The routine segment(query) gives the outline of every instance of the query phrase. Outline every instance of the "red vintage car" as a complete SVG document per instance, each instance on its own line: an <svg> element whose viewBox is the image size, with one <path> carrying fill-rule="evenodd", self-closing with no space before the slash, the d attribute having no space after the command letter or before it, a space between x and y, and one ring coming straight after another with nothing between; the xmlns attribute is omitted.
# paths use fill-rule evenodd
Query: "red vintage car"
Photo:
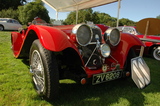
<svg viewBox="0 0 160 106"><path fill-rule="evenodd" d="M94 85L113 80L125 77L131 76L138 88L143 88L147 86L150 82L150 71L148 67L142 57L137 57L132 47L136 46L145 46L136 36L132 36L129 34L124 33L120 34L119 30L115 28L109 28L104 25L98 24L99 25L89 24L84 24L69 25L49 26L45 23L38 24L38 26L35 21L34 25L30 25L27 29L23 30L20 32L11 32L11 38L12 48L15 58L20 58L29 59L30 71L33 75L33 82L38 93L41 96L45 99L52 99L57 97L59 88L59 80L64 79L71 79L82 84L91 83ZM82 0L81 1L77 0L76 4L70 1L70 7L80 4L79 5L80 8L83 1L83 6L91 5L95 6L101 5L99 1L91 0L90 1ZM44 0L52 5L58 6L57 1L51 0ZM118 0L108 0L106 1L102 0L103 4L105 4L117 1ZM69 1L59 0L60 1L67 5L68 8ZM59 6L63 6L60 3ZM82 9L88 7L83 7ZM72 8L73 10L76 8Z"/></svg>
<svg viewBox="0 0 160 106"><path fill-rule="evenodd" d="M160 61L160 36L152 35L147 35L146 38L152 40L156 40L155 42L147 41L146 39L145 44L146 46L144 51L144 55L149 55L153 57L155 59ZM142 40L143 37L144 39L144 35L140 33L137 31L135 26L122 26L118 27L118 28L121 32L126 33L132 34L136 36ZM135 47L135 49L139 54L140 48L140 47Z"/></svg>

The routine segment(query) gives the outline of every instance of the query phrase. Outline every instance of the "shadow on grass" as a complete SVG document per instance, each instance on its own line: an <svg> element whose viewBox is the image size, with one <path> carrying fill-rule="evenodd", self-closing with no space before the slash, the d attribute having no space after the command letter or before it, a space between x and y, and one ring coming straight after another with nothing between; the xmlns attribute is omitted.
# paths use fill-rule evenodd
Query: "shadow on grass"
<svg viewBox="0 0 160 106"><path fill-rule="evenodd" d="M142 89L138 89L131 79L126 79L128 80L117 80L101 84L93 86L92 85L88 85L70 84L61 84L60 87L60 91L59 98L56 100L52 100L54 101L49 103L55 106L96 106L107 106L113 104L117 104L133 106L143 106L145 103L145 97L142 92L147 93L159 92L160 90L154 88L159 88L155 85L150 84L147 88L140 90Z"/></svg>
<svg viewBox="0 0 160 106"><path fill-rule="evenodd" d="M153 93L158 93L160 92L159 85L160 87L159 79L160 81L159 76L160 76L159 69L155 68L160 62L160 61L156 61L155 63L155 60L150 58L147 58L148 64L150 68L151 78L151 84L147 87L143 89L138 89L134 83L131 78L130 78L126 80L122 79L108 82L97 85L91 86L93 85L88 85L68 84L61 84L60 87L60 92L59 99L49 103L53 104L51 105L57 106L61 105L68 106L105 106L114 104L116 105L117 104L133 106L142 106L147 105L148 102L151 102L146 100L148 99L147 98L145 94ZM151 97L154 98L155 96ZM154 66L153 64L154 61Z"/></svg>
<svg viewBox="0 0 160 106"><path fill-rule="evenodd" d="M155 66L160 63L160 62L156 61L156 62L157 63L148 67L150 67L151 75L151 84L147 87L144 89L138 89L134 83L131 78L125 79L127 80L121 79L104 83L98 85L94 85L94 86L90 84L84 85L82 85L74 83L69 84L65 83L61 83L60 86L60 91L58 99L51 101L53 102L49 102L51 105L56 106L102 106L115 105L119 105L138 106L142 106L147 105L148 101L146 101L146 97L147 98L145 94L152 93L156 93L160 92L159 85L160 87L159 78L160 74L158 71L158 69L154 69ZM148 59L151 60L149 63L152 62L152 59ZM35 98L33 99L37 99L39 98ZM155 63L155 60L153 60L154 61Z"/></svg>
<svg viewBox="0 0 160 106"><path fill-rule="evenodd" d="M29 59L22 59L21 61L26 65L29 70Z"/></svg>
<svg viewBox="0 0 160 106"><path fill-rule="evenodd" d="M121 80L115 80L117 81L107 82L108 83L93 86L91 85L79 86L81 85L61 85L61 89L64 91L61 91L60 100L55 104L54 102L51 104L58 105L57 103L59 103L61 105L69 104L70 105L79 105L77 106L86 105L84 104L89 105L95 106L97 105L104 106L120 102L120 98L126 98L129 102L131 104L143 104L144 98L141 94L139 90L133 89L135 86L128 83L128 84ZM133 93L136 93L136 97L137 95L139 97L141 102L135 103L137 102L132 103L134 98L133 97ZM132 86L133 88L131 88ZM63 97L62 95L63 93Z"/></svg>

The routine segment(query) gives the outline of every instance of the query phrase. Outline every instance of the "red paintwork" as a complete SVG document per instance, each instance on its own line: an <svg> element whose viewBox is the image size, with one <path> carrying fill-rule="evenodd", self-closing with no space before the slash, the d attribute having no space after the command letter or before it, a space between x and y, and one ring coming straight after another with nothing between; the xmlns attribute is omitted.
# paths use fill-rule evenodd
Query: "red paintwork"
<svg viewBox="0 0 160 106"><path fill-rule="evenodd" d="M109 27L103 24L95 24L102 30L102 34L104 34L104 33Z"/></svg>
<svg viewBox="0 0 160 106"><path fill-rule="evenodd" d="M151 42L147 42L147 40L145 43L146 47L144 51L145 56L146 55L150 55L151 51L154 45L155 46L160 46L160 43ZM147 39L151 39L160 40L160 36L148 35L146 37ZM145 36L143 35L135 35L139 38L143 38ZM137 49L137 50L141 50L139 49L141 48Z"/></svg>
<svg viewBox="0 0 160 106"><path fill-rule="evenodd" d="M160 36L148 35L147 34L146 38L151 39L160 40ZM145 42L146 47L147 46L151 46L155 44L160 45L160 43L147 42ZM135 35L139 38L143 38L145 36L143 35Z"/></svg>
<svg viewBox="0 0 160 106"><path fill-rule="evenodd" d="M112 59L111 57L107 58L106 59L106 63L109 64L111 63L120 64L120 68L123 69L128 53L130 48L136 45L139 46L145 46L137 37L128 35L129 34L121 33L121 40L119 45L115 47L111 48L111 56L114 57L115 60L116 58L117 62ZM91 77L93 74L102 73L102 70L101 69L94 71L87 68L85 69L88 71L86 71L89 77ZM128 40L132 42L127 42L125 41L129 41ZM109 71L112 69L110 68L108 71Z"/></svg>
<svg viewBox="0 0 160 106"><path fill-rule="evenodd" d="M22 45L24 37L25 36L17 32L12 32L11 35L12 49L15 57L19 57L18 56L20 52L20 49Z"/></svg>
<svg viewBox="0 0 160 106"><path fill-rule="evenodd" d="M14 54L15 57L18 57L23 46L23 44L27 36L29 36L28 33L29 32L32 30L36 32L37 35L40 40L41 44L47 49L53 51L61 51L68 47L72 47L73 45L71 44L68 35L67 37L65 32L69 29L68 28L72 29L73 25L71 26L65 27L66 29L65 31L64 26L59 27L59 29L54 27L50 27L38 25L31 25L28 29L25 35L23 32L22 34L18 32L12 32L12 47ZM60 30L61 28L62 30L62 31ZM69 32L70 31L71 31L70 29Z"/></svg>
<svg viewBox="0 0 160 106"><path fill-rule="evenodd" d="M69 39L66 35L65 33L58 29L53 27L41 26L32 26L28 29L31 30L31 29L33 30L37 33L38 37L40 40L43 46L47 49L53 51L61 51L68 47L72 47L72 46L68 39Z"/></svg>
<svg viewBox="0 0 160 106"><path fill-rule="evenodd" d="M17 32L13 32L11 33L12 47L13 52L15 57L18 58L20 55L23 48L24 43L27 38L27 37L31 36L29 32L32 31L36 32L36 35L37 37L40 41L43 47L49 50L59 52L57 51L61 51L67 48L73 48L76 52L77 50L78 55L81 57L76 46L77 46L76 39L74 34L72 34L72 29L74 26L74 25L56 26L51 27L38 25L33 25L29 26L25 34L24 32L21 33ZM114 59L110 57L108 58L106 58L105 62L110 65L110 69L106 71L110 71L116 67L111 67L111 63L118 64L120 64L120 68L123 69L128 53L131 47L136 46L134 45L141 46L146 46L135 36L131 36L133 35L121 33L121 40L118 46L114 47L111 47L111 56L115 58ZM102 73L102 69L101 68L97 70L91 70L86 67L85 68L86 73L88 76L88 78L92 77L92 75L98 73ZM105 29L109 28L103 25L96 25L99 26L101 29L102 27L102 33L104 33L104 29L107 28ZM81 58L82 63L83 63L83 61Z"/></svg>
<svg viewBox="0 0 160 106"><path fill-rule="evenodd" d="M146 45L144 52L144 54L148 55L148 53L149 55L151 51L153 47L154 46L160 46L160 43L151 42L147 41L145 41L145 45ZM149 39L160 40L160 36L150 35L146 35L146 38ZM137 33L136 31L137 34L133 34L139 38L144 38L144 35L138 33L138 32L136 29ZM120 26L123 27L131 27L135 29L137 28L134 26ZM141 47L137 47L134 49L138 50L139 53L140 48Z"/></svg>

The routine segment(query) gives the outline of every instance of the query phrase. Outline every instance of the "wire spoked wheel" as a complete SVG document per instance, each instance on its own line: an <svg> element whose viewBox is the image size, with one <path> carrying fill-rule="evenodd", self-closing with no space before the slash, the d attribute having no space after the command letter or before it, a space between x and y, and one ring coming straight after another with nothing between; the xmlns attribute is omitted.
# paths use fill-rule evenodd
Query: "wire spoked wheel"
<svg viewBox="0 0 160 106"><path fill-rule="evenodd" d="M37 90L39 94L43 92L45 87L45 82L44 67L42 61L42 60L38 51L36 50L34 50L32 54L31 67L31 71L33 74L33 81Z"/></svg>
<svg viewBox="0 0 160 106"><path fill-rule="evenodd" d="M33 83L39 95L43 98L47 100L51 100L57 97L59 89L59 76L58 67L57 63L56 58L53 52L46 49L42 46L39 40L35 40L32 44L30 51L29 59L30 61L30 70L32 74L33 72L32 78L33 76Z"/></svg>

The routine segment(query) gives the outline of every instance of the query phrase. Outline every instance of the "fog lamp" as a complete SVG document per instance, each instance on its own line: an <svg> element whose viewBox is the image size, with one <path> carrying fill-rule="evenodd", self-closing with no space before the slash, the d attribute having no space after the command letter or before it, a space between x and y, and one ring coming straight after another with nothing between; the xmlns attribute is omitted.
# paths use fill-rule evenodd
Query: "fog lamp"
<svg viewBox="0 0 160 106"><path fill-rule="evenodd" d="M105 44L102 44L100 48L101 52L101 55L106 58L107 57L109 57L111 52L109 45Z"/></svg>

